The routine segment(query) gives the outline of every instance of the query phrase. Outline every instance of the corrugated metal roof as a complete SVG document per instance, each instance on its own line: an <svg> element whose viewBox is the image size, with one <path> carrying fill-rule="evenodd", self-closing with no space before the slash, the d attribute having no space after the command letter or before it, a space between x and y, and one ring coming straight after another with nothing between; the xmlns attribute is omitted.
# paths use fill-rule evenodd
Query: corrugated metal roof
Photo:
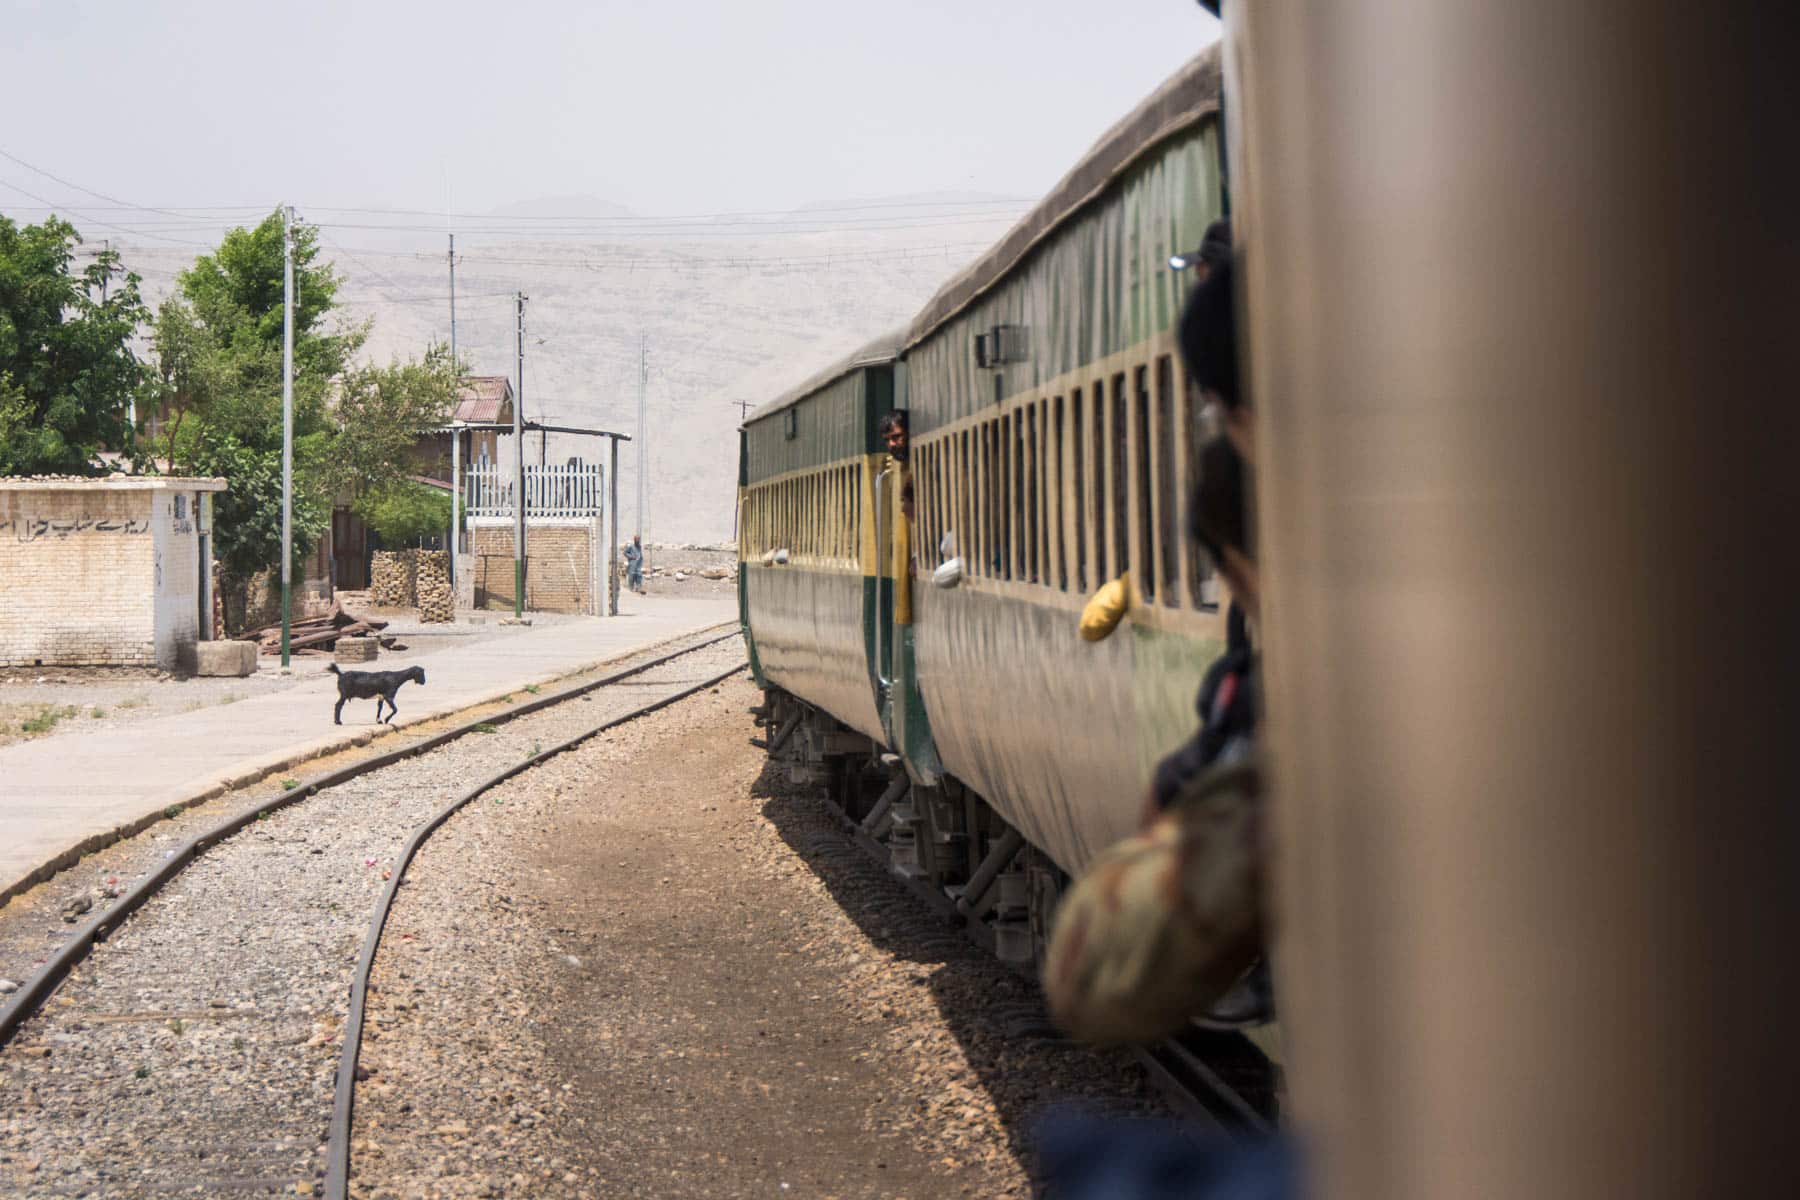
<svg viewBox="0 0 1800 1200"><path fill-rule="evenodd" d="M1200 53L1136 109L1114 125L1062 180L988 252L944 285L909 326L900 347L908 350L1003 279L1034 247L1101 194L1141 156L1171 136L1220 111L1222 54L1217 43Z"/></svg>
<svg viewBox="0 0 1800 1200"><path fill-rule="evenodd" d="M896 329L884 334L810 377L803 383L752 411L744 422L745 426L756 422L791 405L857 369L893 362L898 356L905 329Z"/></svg>
<svg viewBox="0 0 1800 1200"><path fill-rule="evenodd" d="M459 391L457 404L452 419L461 422L488 423L510 420L513 391L509 376L469 376Z"/></svg>

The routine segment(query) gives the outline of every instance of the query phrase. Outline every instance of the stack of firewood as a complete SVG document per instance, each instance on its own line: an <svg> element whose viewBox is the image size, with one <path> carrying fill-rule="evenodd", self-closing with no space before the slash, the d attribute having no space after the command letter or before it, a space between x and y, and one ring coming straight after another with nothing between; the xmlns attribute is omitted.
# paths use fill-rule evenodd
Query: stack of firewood
<svg viewBox="0 0 1800 1200"><path fill-rule="evenodd" d="M372 557L370 576L372 600L376 607L385 608L411 607L415 602L416 574L416 550L399 550L395 551L375 551Z"/></svg>
<svg viewBox="0 0 1800 1200"><path fill-rule="evenodd" d="M442 623L454 621L454 594L449 576L448 557L446 551L416 551L416 591L420 620L425 623Z"/></svg>
<svg viewBox="0 0 1800 1200"><path fill-rule="evenodd" d="M374 636L387 626L387 622L368 617L361 617L345 611L335 599L326 615L293 623L290 628L289 650L304 652L327 651L333 648L340 637ZM278 623L248 632L243 637L257 641L262 654L279 654L282 629Z"/></svg>

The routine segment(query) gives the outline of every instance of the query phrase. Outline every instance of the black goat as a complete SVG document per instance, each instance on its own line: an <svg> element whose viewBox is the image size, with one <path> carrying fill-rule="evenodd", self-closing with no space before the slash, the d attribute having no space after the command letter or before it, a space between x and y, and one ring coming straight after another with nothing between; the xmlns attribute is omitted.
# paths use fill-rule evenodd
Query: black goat
<svg viewBox="0 0 1800 1200"><path fill-rule="evenodd" d="M397 712L395 696L400 687L409 680L415 681L422 686L427 681L422 667L414 666L401 671L341 671L335 662L328 669L338 676L339 697L334 710L334 723L341 724L341 710L349 699L377 698L377 722L382 723L382 705L384 700L388 707L388 722Z"/></svg>

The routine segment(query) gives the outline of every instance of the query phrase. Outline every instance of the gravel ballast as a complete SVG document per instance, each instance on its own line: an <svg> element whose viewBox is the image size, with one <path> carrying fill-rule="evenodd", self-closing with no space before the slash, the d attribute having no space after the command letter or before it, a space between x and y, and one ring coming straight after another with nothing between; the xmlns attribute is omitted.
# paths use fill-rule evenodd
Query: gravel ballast
<svg viewBox="0 0 1800 1200"><path fill-rule="evenodd" d="M68 978L43 1012L26 1023L0 1053L0 1195L136 1196L170 1193L309 1194L317 1185L350 973L391 858L413 829L472 783L539 750L742 660L742 647L735 639L673 661L619 685L462 739L342 785L265 818L206 854L155 896ZM138 864L158 854L155 840L118 846L117 860ZM16 927L7 941L15 953L29 953L32 936ZM8 924L29 923L40 912L26 907Z"/></svg>
<svg viewBox="0 0 1800 1200"><path fill-rule="evenodd" d="M811 789L790 787L747 742L757 691L741 676L536 769L453 819L422 851L399 898L375 971L364 1065L372 1073L358 1092L351 1175L354 1194L373 1198L487 1196L1021 1196L1033 1194L1029 1128L1047 1106L1073 1102L1144 1113L1165 1111L1128 1055L1074 1047L1048 1032L1035 986L977 950L848 843Z"/></svg>

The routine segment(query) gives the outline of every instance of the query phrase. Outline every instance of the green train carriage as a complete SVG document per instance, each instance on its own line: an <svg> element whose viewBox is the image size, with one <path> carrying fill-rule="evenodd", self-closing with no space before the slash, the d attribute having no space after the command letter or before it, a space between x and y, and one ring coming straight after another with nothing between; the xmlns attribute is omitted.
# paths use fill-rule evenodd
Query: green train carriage
<svg viewBox="0 0 1800 1200"><path fill-rule="evenodd" d="M1036 954L1061 881L1136 824L1154 763L1194 730L1193 692L1224 636L1217 584L1200 551L1183 535L1185 502L1209 428L1175 350L1175 326L1187 279L1168 270L1169 255L1195 247L1224 204L1217 49L1202 54L1117 125L995 248L942 288L902 336L881 340L751 415L744 428L740 530L743 624L774 726L795 735L777 749L797 771L828 767L847 813L886 845L896 870L979 918L1003 956L1024 961ZM1095 587L1128 571L1132 611L1111 639L1092 645L1078 639L1078 612ZM893 407L909 413L915 510L910 521L900 514L900 472L878 448L875 423Z"/></svg>

